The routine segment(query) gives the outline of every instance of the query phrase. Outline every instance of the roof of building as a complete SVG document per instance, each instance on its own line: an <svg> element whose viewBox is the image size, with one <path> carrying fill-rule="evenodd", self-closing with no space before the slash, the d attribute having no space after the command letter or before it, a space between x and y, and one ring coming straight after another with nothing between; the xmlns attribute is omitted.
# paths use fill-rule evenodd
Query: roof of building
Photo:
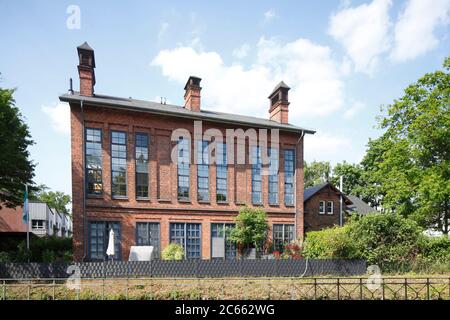
<svg viewBox="0 0 450 320"><path fill-rule="evenodd" d="M120 109L139 111L169 116L173 116L187 118L195 120L202 120L220 123L240 124L244 126L265 128L270 129L278 129L284 131L299 133L302 132L314 134L314 130L304 128L290 124L282 124L268 119L213 111L203 109L199 111L192 111L181 106L166 104L129 98L125 98L101 95L96 94L92 97L88 96L81 96L78 91L71 94L64 94L59 97L61 101L72 103L80 103L80 101L92 105Z"/></svg>
<svg viewBox="0 0 450 320"><path fill-rule="evenodd" d="M274 89L270 95L269 94L269 98L280 88L284 88L289 90L290 88L289 86L284 83L284 81L281 81Z"/></svg>
<svg viewBox="0 0 450 320"><path fill-rule="evenodd" d="M85 42L76 48L81 49L92 51L95 51L91 48L93 47L90 47L88 43L85 40Z"/></svg>
<svg viewBox="0 0 450 320"><path fill-rule="evenodd" d="M304 191L304 201L306 201L310 198L316 193L329 184L327 183L321 183L323 184L316 185L312 187L306 188Z"/></svg>
<svg viewBox="0 0 450 320"><path fill-rule="evenodd" d="M304 190L304 202L305 202L311 198L311 197L324 188L328 186L336 192L336 193L341 194L340 190L335 187L329 182L324 182L326 183L319 184L311 187ZM343 197L345 201L346 205L348 205L352 203L351 199L346 195L342 193Z"/></svg>
<svg viewBox="0 0 450 320"><path fill-rule="evenodd" d="M352 204L351 205L347 205L347 211L351 212L352 213L357 213L363 215L365 215L372 212L377 212L376 209L375 209L368 205L368 204L358 197L353 195L347 195L347 197L351 200Z"/></svg>

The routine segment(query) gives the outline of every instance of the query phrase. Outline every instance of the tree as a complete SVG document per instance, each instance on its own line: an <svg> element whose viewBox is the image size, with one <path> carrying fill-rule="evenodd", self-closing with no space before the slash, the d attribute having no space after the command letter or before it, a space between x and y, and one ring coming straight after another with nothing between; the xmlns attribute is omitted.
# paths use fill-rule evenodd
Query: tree
<svg viewBox="0 0 450 320"><path fill-rule="evenodd" d="M42 184L37 187L37 191L32 193L30 196L30 199L35 199L47 203L51 208L55 208L59 212L63 213L70 214L70 210L66 207L71 203L71 196L59 191L47 191L49 188L45 185Z"/></svg>
<svg viewBox="0 0 450 320"><path fill-rule="evenodd" d="M323 183L327 181L330 175L330 163L325 161L321 162L317 161L313 161L308 164L305 160L304 165L304 187L307 188L311 187L315 185Z"/></svg>
<svg viewBox="0 0 450 320"><path fill-rule="evenodd" d="M384 210L393 212L410 217L425 227L435 227L447 235L449 230L450 190L450 150L449 146L450 136L450 56L444 61L444 70L440 70L426 74L415 83L405 88L404 96L385 107L385 114L379 118L379 127L385 131L380 138L369 141L368 150L362 164L367 175L371 180L371 186L377 195Z"/></svg>
<svg viewBox="0 0 450 320"><path fill-rule="evenodd" d="M256 247L260 246L266 240L268 228L267 217L266 213L261 209L257 208L243 207L239 212L238 216L235 218L236 226L230 230L230 234L229 239L234 242L242 246L247 246L253 245Z"/></svg>
<svg viewBox="0 0 450 320"><path fill-rule="evenodd" d="M13 97L14 90L0 88L0 206L15 207L22 204L25 184L32 185L33 181L35 164L30 159L28 147L34 143L31 138L27 124L25 123L19 110L15 105L15 101Z"/></svg>
<svg viewBox="0 0 450 320"><path fill-rule="evenodd" d="M336 164L333 169L333 175L331 179L331 183L335 186L340 186L340 176L343 176L343 188L345 194L351 194L356 196L361 197L363 190L365 186L364 179L364 170L360 164L351 164L344 161L344 162Z"/></svg>

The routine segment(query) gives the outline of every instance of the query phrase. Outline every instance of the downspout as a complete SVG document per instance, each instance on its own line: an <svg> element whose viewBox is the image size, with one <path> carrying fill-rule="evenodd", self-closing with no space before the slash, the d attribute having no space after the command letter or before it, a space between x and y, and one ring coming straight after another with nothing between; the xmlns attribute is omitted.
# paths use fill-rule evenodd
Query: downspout
<svg viewBox="0 0 450 320"><path fill-rule="evenodd" d="M297 176L298 172L297 170L297 166L295 166L295 189L294 196L295 206L294 225L296 237L296 241L297 240L299 235L297 233L297 217L298 213L297 202ZM306 133L302 130L299 138L296 143L296 150L299 143L303 138L305 134ZM296 156L295 161L297 162L298 157L297 150L296 152Z"/></svg>
<svg viewBox="0 0 450 320"><path fill-rule="evenodd" d="M83 263L86 258L87 254L87 247L86 242L87 238L86 229L86 196L85 192L86 183L85 178L86 180L85 174L86 176L85 167L85 122L84 113L83 100L80 100L81 113L82 123L82 167L83 185L82 190L83 190L82 194L83 198L83 207L82 211L83 219L83 253L82 261Z"/></svg>

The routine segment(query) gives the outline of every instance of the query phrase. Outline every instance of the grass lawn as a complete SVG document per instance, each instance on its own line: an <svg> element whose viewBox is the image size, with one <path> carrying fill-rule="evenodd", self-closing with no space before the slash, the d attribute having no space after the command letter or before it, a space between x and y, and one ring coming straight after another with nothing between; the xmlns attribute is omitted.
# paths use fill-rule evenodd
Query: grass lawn
<svg viewBox="0 0 450 320"><path fill-rule="evenodd" d="M0 298L11 299L35 299L39 300L66 299L192 299L211 299L215 300L236 299L240 300L255 299L378 299L450 299L450 274L443 275L405 275L385 276L381 279L373 281L375 286L371 286L367 277L343 277L297 278L200 278L150 278L108 279L83 279L80 283L81 290L69 289L66 285L66 280L57 280L9 281L2 284L0 288Z"/></svg>

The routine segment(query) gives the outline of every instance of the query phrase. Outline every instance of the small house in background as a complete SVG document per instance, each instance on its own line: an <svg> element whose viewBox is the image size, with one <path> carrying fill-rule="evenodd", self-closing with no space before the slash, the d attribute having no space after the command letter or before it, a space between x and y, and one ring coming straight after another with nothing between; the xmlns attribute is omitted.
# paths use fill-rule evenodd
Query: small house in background
<svg viewBox="0 0 450 320"><path fill-rule="evenodd" d="M349 215L356 214L363 215L377 211L362 200L356 196L344 194L330 183L326 182L306 189L304 191L304 208L305 212L304 225L305 233L311 231L315 231L341 224L340 223L340 197L343 196L342 221L344 224Z"/></svg>
<svg viewBox="0 0 450 320"><path fill-rule="evenodd" d="M64 213L60 213L55 209L50 208L46 203L37 201L29 201L29 231L38 237L49 236L55 236L60 237L71 236L72 232L72 224L70 216ZM2 238L11 236L16 238L25 237L27 229L25 224L22 221L23 211L23 207L9 208L3 207L0 210L0 233ZM63 220L64 222L64 234L62 231Z"/></svg>

